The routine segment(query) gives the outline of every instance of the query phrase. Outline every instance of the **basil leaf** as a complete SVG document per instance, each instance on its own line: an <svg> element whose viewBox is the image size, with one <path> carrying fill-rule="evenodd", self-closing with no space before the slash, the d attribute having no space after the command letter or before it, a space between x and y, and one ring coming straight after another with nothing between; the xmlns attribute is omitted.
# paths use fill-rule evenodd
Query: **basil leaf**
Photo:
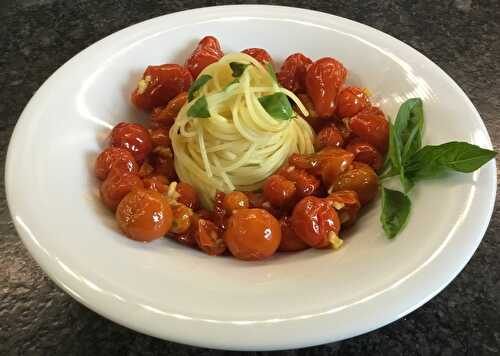
<svg viewBox="0 0 500 356"><path fill-rule="evenodd" d="M223 91L227 90L231 85L235 84L240 82L238 78L236 78L229 83L223 88Z"/></svg>
<svg viewBox="0 0 500 356"><path fill-rule="evenodd" d="M209 113L207 100L205 96L202 96L195 101L188 110L186 114L190 117L201 118L206 118L210 117L210 113Z"/></svg>
<svg viewBox="0 0 500 356"><path fill-rule="evenodd" d="M197 78L192 84L189 89L188 94L188 102L192 101L200 88L204 85L210 80L213 79L211 75L204 74Z"/></svg>
<svg viewBox="0 0 500 356"><path fill-rule="evenodd" d="M290 103L286 95L280 92L269 95L260 97L258 99L260 103L263 107L273 118L283 120L287 120L291 119L293 111Z"/></svg>
<svg viewBox="0 0 500 356"><path fill-rule="evenodd" d="M491 150L484 149L478 146L463 142L458 142L454 141L439 145L432 145L426 146L421 149L415 154L411 158L407 164L406 170L409 177L415 181L421 179L431 178L443 173L447 170L452 170L465 173L469 173L478 169L483 165L496 156L496 152Z"/></svg>
<svg viewBox="0 0 500 356"><path fill-rule="evenodd" d="M248 63L232 62L228 65L230 65L232 72L232 76L236 78L240 77L243 73L246 68L247 67L251 64Z"/></svg>
<svg viewBox="0 0 500 356"><path fill-rule="evenodd" d="M394 238L401 230L405 225L408 219L411 207L411 202L407 195L399 191L382 188L382 210L380 220L385 233L389 239Z"/></svg>
<svg viewBox="0 0 500 356"><path fill-rule="evenodd" d="M400 138L402 144L401 153L402 162L405 162L410 156L421 148L422 144L422 138L424 121L423 110L423 104L421 98L413 98L405 101L401 106L396 117L395 126L396 135Z"/></svg>
<svg viewBox="0 0 500 356"><path fill-rule="evenodd" d="M268 62L267 64L266 62L266 68L271 77L272 77L273 81L277 83L278 82L276 74L272 65Z"/></svg>
<svg viewBox="0 0 500 356"><path fill-rule="evenodd" d="M401 157L402 145L400 137L397 134L394 125L389 120L389 148L388 152L385 166L383 171L390 171L395 175L399 174L401 166Z"/></svg>

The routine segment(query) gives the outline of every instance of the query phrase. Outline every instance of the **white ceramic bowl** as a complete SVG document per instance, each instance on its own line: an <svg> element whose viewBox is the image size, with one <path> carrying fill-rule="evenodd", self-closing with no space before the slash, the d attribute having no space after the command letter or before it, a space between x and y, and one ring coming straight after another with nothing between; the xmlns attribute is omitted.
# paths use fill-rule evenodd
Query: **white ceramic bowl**
<svg viewBox="0 0 500 356"><path fill-rule="evenodd" d="M230 258L215 258L165 240L144 245L124 238L117 230L113 217L100 203L92 170L93 162L110 127L120 121L144 118L129 104L129 95L146 65L173 62L182 63L201 37L209 33L218 37L226 53L252 47L265 47L279 63L289 54L300 51L311 57L335 56L349 69L348 83L369 87L386 113L394 117L400 104L409 97L421 97L424 101L427 124L425 138L428 144L460 139L491 149L490 139L478 113L461 89L434 63L407 45L377 30L349 20L321 13L293 8L262 6L229 6L198 9L159 17L124 29L96 43L73 58L54 73L35 94L20 117L9 147L6 174L8 200L14 222L25 245L46 273L62 288L79 301L109 319L144 333L183 343L222 349L265 350L300 347L339 340L361 334L396 320L426 302L448 284L466 264L479 244L490 219L496 190L495 163L491 162L472 175L453 174L446 179L419 184L413 194L413 211L407 228L392 242L384 237L378 219L378 204L366 212L341 250L335 252L312 250L294 254L280 254L266 261L249 263Z"/></svg>

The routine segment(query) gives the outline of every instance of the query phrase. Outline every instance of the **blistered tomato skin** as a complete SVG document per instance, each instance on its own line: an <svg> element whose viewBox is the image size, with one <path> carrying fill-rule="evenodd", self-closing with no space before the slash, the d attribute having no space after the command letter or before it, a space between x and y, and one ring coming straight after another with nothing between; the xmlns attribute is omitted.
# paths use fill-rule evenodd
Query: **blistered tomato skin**
<svg viewBox="0 0 500 356"><path fill-rule="evenodd" d="M173 125L174 121L183 105L187 102L188 92L183 91L169 101L167 105L164 108L158 107L154 109L151 115L151 121L154 126L160 127L164 127L168 128Z"/></svg>
<svg viewBox="0 0 500 356"><path fill-rule="evenodd" d="M210 255L215 256L223 254L226 250L226 245L224 241L220 235L218 228L212 221L200 218L195 223L195 239L198 246L201 250Z"/></svg>
<svg viewBox="0 0 500 356"><path fill-rule="evenodd" d="M152 149L152 143L150 135L147 129L143 126L139 124L127 123L122 122L115 126L111 132L111 144L113 147L117 147L129 150L137 161L139 162L145 159Z"/></svg>
<svg viewBox="0 0 500 356"><path fill-rule="evenodd" d="M134 173L138 172L138 166L131 152L126 149L121 148L117 147L110 147L101 152L97 158L95 164L95 176L101 180L105 180L109 173L112 169L124 172L129 172Z"/></svg>
<svg viewBox="0 0 500 356"><path fill-rule="evenodd" d="M171 207L172 208L173 218L172 223L171 232L175 234L184 234L188 232L191 226L193 215L193 211L189 208L183 204L176 204Z"/></svg>
<svg viewBox="0 0 500 356"><path fill-rule="evenodd" d="M313 101L316 113L322 118L328 118L334 115L336 107L336 98L339 90L345 80L347 75L347 71L341 63L333 58L329 57L325 57L318 60L311 65L307 71L305 81L307 93Z"/></svg>
<svg viewBox="0 0 500 356"><path fill-rule="evenodd" d="M146 189L153 190L160 193L166 193L168 189L169 182L167 178L165 176L159 175L153 175L143 178L144 189L145 188Z"/></svg>
<svg viewBox="0 0 500 356"><path fill-rule="evenodd" d="M193 80L190 72L183 66L176 64L164 64L157 66L148 66L131 97L132 103L137 107L145 111L150 111L157 107L163 107L167 105L169 101L180 93L188 90Z"/></svg>
<svg viewBox="0 0 500 356"><path fill-rule="evenodd" d="M310 247L306 243L296 235L291 225L291 219L288 217L284 217L279 220L281 228L281 241L279 246L278 251L287 252L294 252L304 250Z"/></svg>
<svg viewBox="0 0 500 356"><path fill-rule="evenodd" d="M339 148L343 146L344 140L342 133L337 129L335 125L331 124L331 125L326 126L320 130L316 136L314 144L316 152L328 147L335 147Z"/></svg>
<svg viewBox="0 0 500 356"><path fill-rule="evenodd" d="M264 259L273 255L279 246L281 239L281 228L278 220L265 210L261 209L240 209L235 211L229 219L227 228L224 234L224 240L231 253L237 258L243 260L259 260Z"/></svg>
<svg viewBox="0 0 500 356"><path fill-rule="evenodd" d="M269 63L273 63L270 55L265 49L259 48L250 48L240 51L254 58L263 64Z"/></svg>
<svg viewBox="0 0 500 356"><path fill-rule="evenodd" d="M383 157L373 146L368 143L358 140L354 140L347 145L346 150L353 153L355 158L353 159L356 161L368 164L376 171L377 171L382 167L383 163Z"/></svg>
<svg viewBox="0 0 500 356"><path fill-rule="evenodd" d="M339 216L342 226L351 226L356 221L358 214L359 210L361 206L358 195L355 191L349 190L344 190L331 193L326 199L332 202L334 208L337 212Z"/></svg>
<svg viewBox="0 0 500 356"><path fill-rule="evenodd" d="M350 190L355 191L358 195L361 205L364 205L372 200L377 194L379 186L378 177L373 169L369 165L359 162L353 162L351 168L337 177L333 182L330 189L333 192L345 190Z"/></svg>
<svg viewBox="0 0 500 356"><path fill-rule="evenodd" d="M278 208L282 207L290 203L293 199L295 195L296 191L296 184L293 182L280 175L275 174L267 178L264 184L263 189L264 198L274 206Z"/></svg>
<svg viewBox="0 0 500 356"><path fill-rule="evenodd" d="M309 58L300 53L295 53L286 58L280 70L277 74L278 81L282 86L295 93L305 93L306 89L305 85L305 81L306 73L312 62Z"/></svg>
<svg viewBox="0 0 500 356"><path fill-rule="evenodd" d="M301 197L316 194L320 186L320 182L318 178L311 174L306 171L305 169L299 168L293 165L285 165L278 170L277 174L282 176L291 181L295 183L296 189L296 196Z"/></svg>
<svg viewBox="0 0 500 356"><path fill-rule="evenodd" d="M116 211L116 218L121 230L131 239L144 242L148 242L162 237L170 230L172 222L172 210L164 195L154 191L143 189L138 189L127 194L120 203Z"/></svg>
<svg viewBox="0 0 500 356"><path fill-rule="evenodd" d="M234 210L245 208L249 208L249 199L247 195L245 193L237 191L233 191L225 195L223 201L223 206L227 213L231 214Z"/></svg>
<svg viewBox="0 0 500 356"><path fill-rule="evenodd" d="M362 140L372 145L383 154L386 153L389 139L389 126L384 114L378 107L368 107L357 114L348 120L349 127L353 134Z"/></svg>
<svg viewBox="0 0 500 356"><path fill-rule="evenodd" d="M340 91L337 97L337 116L340 118L352 117L364 109L371 105L367 94L365 90L361 88L357 87L346 87Z"/></svg>
<svg viewBox="0 0 500 356"><path fill-rule="evenodd" d="M339 218L331 203L327 200L313 196L309 196L302 199L295 207L292 214L291 221L292 227L296 235L312 248L324 248L330 246L330 240L332 233L338 235L341 226Z"/></svg>
<svg viewBox="0 0 500 356"><path fill-rule="evenodd" d="M159 128L152 129L150 132L151 141L153 147L164 146L162 147L167 147L171 146L171 142L169 136L169 131L167 128L163 127L159 127Z"/></svg>
<svg viewBox="0 0 500 356"><path fill-rule="evenodd" d="M112 170L102 184L101 183L100 192L101 198L107 207L113 210L116 208L125 195L126 195L131 191L136 189L143 188L143 183L137 174L134 173L117 171Z"/></svg>
<svg viewBox="0 0 500 356"><path fill-rule="evenodd" d="M179 195L177 199L178 202L185 205L193 210L197 210L199 206L197 193L195 189L188 183L183 182L179 182L176 186L176 190Z"/></svg>
<svg viewBox="0 0 500 356"><path fill-rule="evenodd" d="M186 66L189 70L194 78L196 79L202 70L209 65L213 63L218 61L224 55L221 49L220 45L218 41L215 37L211 36L205 36L199 43L186 62Z"/></svg>

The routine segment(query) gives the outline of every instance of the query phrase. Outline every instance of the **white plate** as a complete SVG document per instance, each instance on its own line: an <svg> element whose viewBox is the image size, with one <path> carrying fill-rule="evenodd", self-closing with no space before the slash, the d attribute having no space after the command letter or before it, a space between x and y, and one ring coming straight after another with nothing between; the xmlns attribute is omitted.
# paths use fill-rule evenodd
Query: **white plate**
<svg viewBox="0 0 500 356"><path fill-rule="evenodd" d="M264 262L248 263L229 258L215 258L165 240L143 245L124 238L117 230L112 216L97 199L97 184L91 172L94 159L109 128L117 122L144 117L129 104L129 95L147 64L183 61L203 35L210 34L217 36L226 52L252 47L265 47L278 62L297 50L311 57L334 56L343 62L349 70L348 82L369 87L386 113L394 117L400 104L409 97L421 97L424 101L427 122L425 140L429 144L461 139L491 149L490 139L478 113L461 89L436 65L413 49L388 35L356 22L317 12L292 8L263 6L230 6L199 9L163 16L129 27L98 42L71 59L49 78L30 101L19 120L9 147L6 170L7 196L13 219L24 244L47 274L70 295L105 317L138 331L177 342L222 349L266 350L300 347L339 340L361 334L396 320L429 300L455 277L471 257L486 230L493 208L496 187L495 162L470 175L455 174L446 179L419 184L413 194L413 212L407 228L392 242L384 237L378 221L378 203L364 215L343 248L337 252L311 250L295 254L280 254Z"/></svg>

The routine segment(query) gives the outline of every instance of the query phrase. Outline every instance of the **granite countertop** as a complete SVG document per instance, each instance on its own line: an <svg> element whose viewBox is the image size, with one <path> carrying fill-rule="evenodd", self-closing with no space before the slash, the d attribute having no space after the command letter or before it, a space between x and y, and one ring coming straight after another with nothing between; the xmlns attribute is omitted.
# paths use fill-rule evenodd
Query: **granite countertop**
<svg viewBox="0 0 500 356"><path fill-rule="evenodd" d="M231 355L244 354L202 349L164 341L140 334L105 319L78 303L53 284L32 259L23 246L15 230L7 207L4 189L0 190L0 355ZM79 51L110 33L151 17L190 8L231 3L226 1L94 0L64 1L44 0L0 1L0 163L2 180L6 152L11 133L24 106L36 90L50 74ZM374 27L390 34L416 48L444 69L463 89L480 112L495 145L500 144L500 73L498 66L500 55L500 1L485 1L458 0L440 1L308 1L266 1L269 3L310 8L345 17ZM338 343L277 353L290 355L500 355L500 217L498 205L482 244L462 273L441 293L425 305L404 318L376 331Z"/></svg>

